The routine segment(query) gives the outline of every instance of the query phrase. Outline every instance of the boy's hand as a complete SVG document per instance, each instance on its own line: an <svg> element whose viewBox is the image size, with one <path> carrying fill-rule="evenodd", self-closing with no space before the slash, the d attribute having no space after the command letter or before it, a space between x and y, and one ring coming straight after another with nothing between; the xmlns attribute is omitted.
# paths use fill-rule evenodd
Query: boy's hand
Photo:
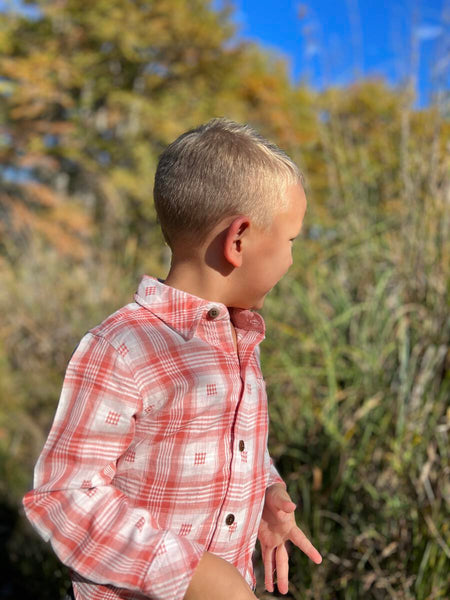
<svg viewBox="0 0 450 600"><path fill-rule="evenodd" d="M296 524L294 513L296 507L282 484L276 483L267 488L264 507L258 533L258 537L260 541L265 574L265 586L268 592L274 592L273 581L273 574L276 569L277 576L277 586L280 593L284 594L288 593L288 557L285 542L289 540L299 548L312 560L317 564L321 563L322 557Z"/></svg>
<svg viewBox="0 0 450 600"><path fill-rule="evenodd" d="M258 600L247 583L240 573L232 564L221 558L209 552L205 552L193 574L190 584L184 597L184 600Z"/></svg>

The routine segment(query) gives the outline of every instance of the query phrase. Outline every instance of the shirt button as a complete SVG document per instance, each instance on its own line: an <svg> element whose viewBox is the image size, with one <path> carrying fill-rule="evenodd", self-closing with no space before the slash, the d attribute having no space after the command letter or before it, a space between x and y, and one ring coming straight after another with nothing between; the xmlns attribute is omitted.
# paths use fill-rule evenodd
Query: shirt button
<svg viewBox="0 0 450 600"><path fill-rule="evenodd" d="M232 513L228 514L225 520L226 524L230 526L232 525L235 519L235 517Z"/></svg>
<svg viewBox="0 0 450 600"><path fill-rule="evenodd" d="M218 317L220 313L220 309L217 307L212 307L207 313L209 318L214 319Z"/></svg>
<svg viewBox="0 0 450 600"><path fill-rule="evenodd" d="M239 451L242 452L243 452L245 448L245 444L243 440L240 440L239 443Z"/></svg>

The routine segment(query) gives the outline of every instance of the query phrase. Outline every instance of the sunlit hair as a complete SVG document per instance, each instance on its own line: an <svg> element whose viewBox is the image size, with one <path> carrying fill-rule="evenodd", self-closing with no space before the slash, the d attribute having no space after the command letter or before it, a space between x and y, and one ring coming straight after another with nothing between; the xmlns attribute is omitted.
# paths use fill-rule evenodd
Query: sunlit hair
<svg viewBox="0 0 450 600"><path fill-rule="evenodd" d="M224 218L235 214L249 216L255 225L263 229L269 228L274 215L288 209L288 199L285 193L287 186L298 183L304 184L303 175L293 161L277 146L264 138L249 126L240 124L224 118L217 118L183 134L167 147L160 157L156 172L154 186L154 201L162 231L167 242L171 247L179 240L202 242L214 226Z"/></svg>

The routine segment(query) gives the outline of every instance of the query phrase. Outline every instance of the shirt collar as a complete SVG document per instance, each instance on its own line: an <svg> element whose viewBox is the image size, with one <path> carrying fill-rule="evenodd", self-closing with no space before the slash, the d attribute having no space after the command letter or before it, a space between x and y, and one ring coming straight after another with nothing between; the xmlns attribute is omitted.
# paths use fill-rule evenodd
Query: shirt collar
<svg viewBox="0 0 450 600"><path fill-rule="evenodd" d="M264 338L265 326L263 318L257 313L250 310L231 307L229 310L223 303L209 301L173 287L166 285L162 280L144 274L134 296L135 302L147 309L187 340L194 336L201 321L218 321L231 320L235 327L249 331L254 331ZM209 311L214 308L219 310L218 316L211 317Z"/></svg>

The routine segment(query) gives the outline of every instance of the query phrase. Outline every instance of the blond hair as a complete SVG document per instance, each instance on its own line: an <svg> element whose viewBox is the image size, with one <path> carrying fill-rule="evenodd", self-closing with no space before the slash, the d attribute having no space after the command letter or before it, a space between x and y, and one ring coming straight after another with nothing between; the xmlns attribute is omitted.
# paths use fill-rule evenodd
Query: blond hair
<svg viewBox="0 0 450 600"><path fill-rule="evenodd" d="M153 192L156 210L163 234L168 244L172 246L178 239L203 241L214 226L227 216L238 214L249 216L257 227L267 229L270 225L274 215L287 209L286 186L298 183L304 186L304 178L297 166L279 147L264 138L248 125L242 125L224 118L216 118L183 134L167 147L160 157L156 172Z"/></svg>

